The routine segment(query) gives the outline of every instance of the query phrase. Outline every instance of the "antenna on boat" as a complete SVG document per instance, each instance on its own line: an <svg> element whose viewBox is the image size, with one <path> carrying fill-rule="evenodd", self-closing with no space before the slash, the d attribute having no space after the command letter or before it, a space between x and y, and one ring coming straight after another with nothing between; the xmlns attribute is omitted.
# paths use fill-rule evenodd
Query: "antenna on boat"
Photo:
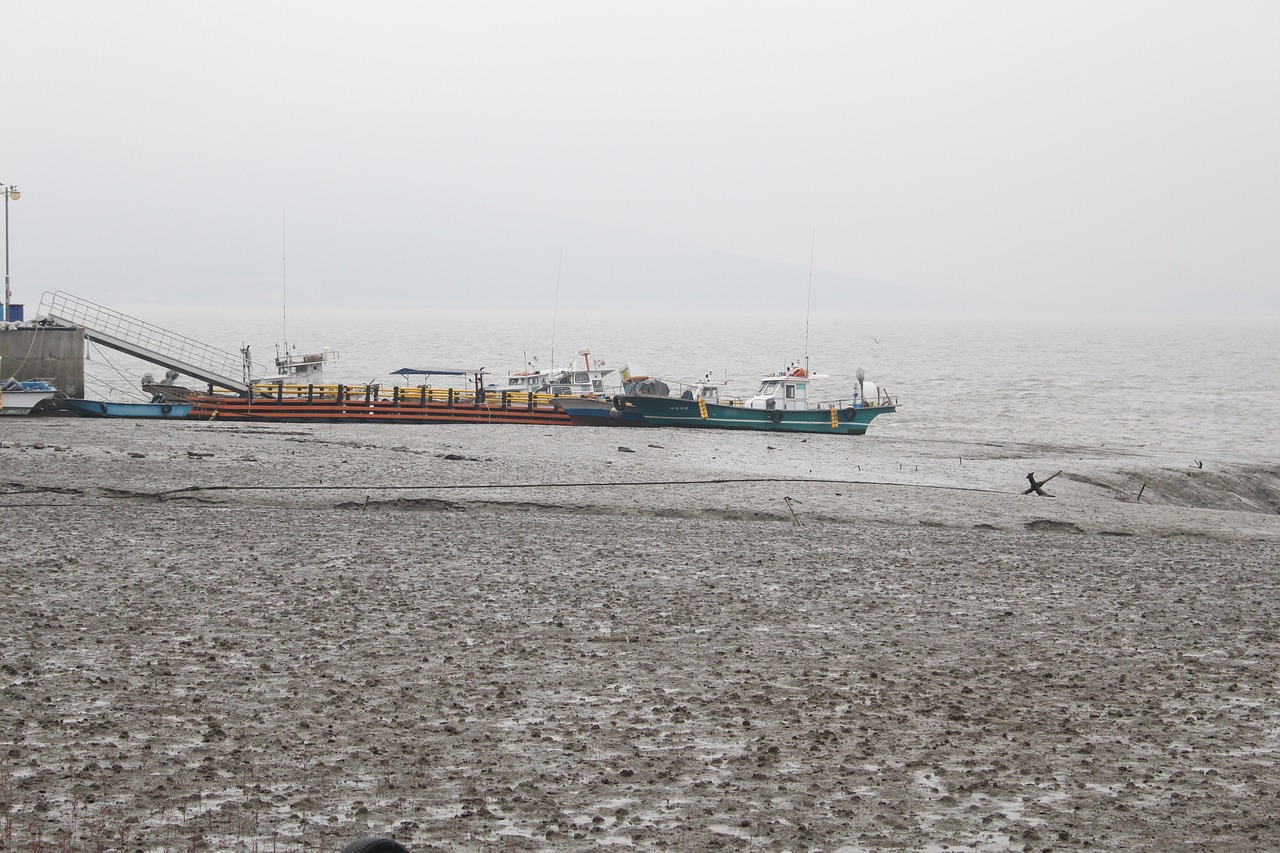
<svg viewBox="0 0 1280 853"><path fill-rule="evenodd" d="M805 346L805 369L807 375L809 372L809 325L812 288L814 249L816 242L816 225L811 240L811 251L806 309Z"/></svg>
<svg viewBox="0 0 1280 853"><path fill-rule="evenodd" d="M287 333L287 265L286 242L286 224L285 211L282 209L282 340L287 357L288 352Z"/></svg>
<svg viewBox="0 0 1280 853"><path fill-rule="evenodd" d="M555 297L553 304L553 318L551 334L551 345L550 362L553 370L555 365L554 354L554 346L556 319L558 308L558 298L563 260L563 245L561 248L557 274Z"/></svg>

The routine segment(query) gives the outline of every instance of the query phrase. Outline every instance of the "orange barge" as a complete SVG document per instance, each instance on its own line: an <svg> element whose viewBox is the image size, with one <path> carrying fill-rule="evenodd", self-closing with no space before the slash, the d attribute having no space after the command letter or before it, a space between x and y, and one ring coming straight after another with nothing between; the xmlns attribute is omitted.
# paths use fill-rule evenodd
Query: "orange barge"
<svg viewBox="0 0 1280 853"><path fill-rule="evenodd" d="M445 388L367 385L289 385L276 383L254 385L248 395L215 394L193 395L186 400L193 405L189 418L245 421L436 423L513 423L547 425L571 425L568 415L551 405L552 395L517 392Z"/></svg>

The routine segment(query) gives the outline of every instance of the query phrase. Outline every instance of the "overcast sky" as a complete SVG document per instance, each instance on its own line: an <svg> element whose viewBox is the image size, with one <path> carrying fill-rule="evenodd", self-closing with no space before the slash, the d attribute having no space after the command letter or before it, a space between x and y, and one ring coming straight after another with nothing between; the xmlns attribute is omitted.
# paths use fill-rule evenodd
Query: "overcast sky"
<svg viewBox="0 0 1280 853"><path fill-rule="evenodd" d="M1247 2L604 2L77 2L0 0L0 180L23 191L9 210L14 299L35 306L43 290L65 290L108 305L276 297L282 281L315 304L413 299L424 305L554 296L558 276L569 294L636 292L653 276L656 293L693 298L722 294L745 259L759 260L782 292L804 285L811 262L833 288L866 280L901 289L916 307L1029 310L1280 312L1280 2Z"/></svg>

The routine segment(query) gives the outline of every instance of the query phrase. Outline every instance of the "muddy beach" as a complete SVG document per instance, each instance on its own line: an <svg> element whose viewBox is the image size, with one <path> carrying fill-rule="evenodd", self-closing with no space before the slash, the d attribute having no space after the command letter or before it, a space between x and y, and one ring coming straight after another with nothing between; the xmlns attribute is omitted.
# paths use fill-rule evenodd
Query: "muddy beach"
<svg viewBox="0 0 1280 853"><path fill-rule="evenodd" d="M0 587L0 851L335 851L361 835L389 835L412 850L976 850L1257 850L1280 848L1280 677L1280 473L1273 467L1074 447L918 442L873 433L862 439L610 429L124 423L28 418L0 422L3 583ZM1027 472L1059 472L1045 498L1023 495Z"/></svg>

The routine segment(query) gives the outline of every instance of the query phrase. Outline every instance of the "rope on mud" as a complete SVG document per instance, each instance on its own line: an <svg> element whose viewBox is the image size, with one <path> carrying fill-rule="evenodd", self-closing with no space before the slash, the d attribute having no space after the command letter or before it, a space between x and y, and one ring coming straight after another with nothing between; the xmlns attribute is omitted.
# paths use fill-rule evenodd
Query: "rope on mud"
<svg viewBox="0 0 1280 853"><path fill-rule="evenodd" d="M404 490L482 490L561 488L601 488L647 486L690 486L767 483L853 485L864 486L887 486L1000 494L1015 494L1007 491L962 486L816 478L717 478L713 479L634 481L515 483L509 484L431 484L409 485L196 485L155 493L158 497L205 491L327 491L350 490L377 491Z"/></svg>

